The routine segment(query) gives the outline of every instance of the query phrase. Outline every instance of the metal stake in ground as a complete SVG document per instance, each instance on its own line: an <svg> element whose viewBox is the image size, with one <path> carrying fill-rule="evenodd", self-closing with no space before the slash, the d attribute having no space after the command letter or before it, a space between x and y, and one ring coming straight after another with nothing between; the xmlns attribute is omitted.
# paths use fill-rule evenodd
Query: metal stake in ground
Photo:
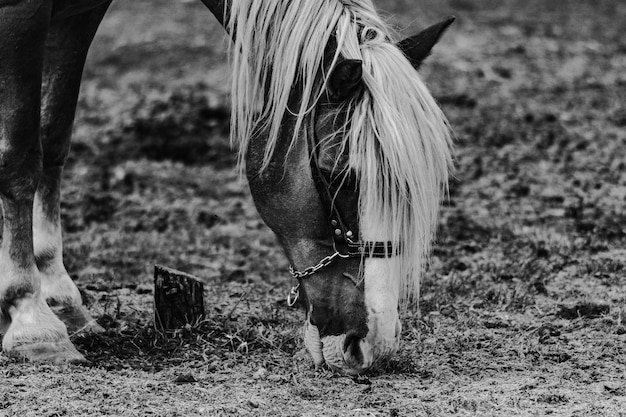
<svg viewBox="0 0 626 417"><path fill-rule="evenodd" d="M204 301L204 285L194 276L166 267L155 265L154 278L155 292L154 290L155 322L156 328L163 331L168 330L173 330L184 327L187 324L193 324L203 319L205 314Z"/></svg>

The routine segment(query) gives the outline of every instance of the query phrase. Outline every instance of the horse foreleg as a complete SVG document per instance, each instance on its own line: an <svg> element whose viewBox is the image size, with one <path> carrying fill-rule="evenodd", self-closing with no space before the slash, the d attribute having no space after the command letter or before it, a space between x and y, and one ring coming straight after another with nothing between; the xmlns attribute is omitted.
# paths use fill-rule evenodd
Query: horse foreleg
<svg viewBox="0 0 626 417"><path fill-rule="evenodd" d="M41 88L44 42L50 14L50 1L0 1L0 199L2 203L3 221L2 246L0 250L0 308L4 335L2 345L5 352L34 360L65 361L75 361L84 360L70 342L65 326L54 314L46 303L41 291L41 276L36 266L33 248L32 215L34 196L41 172L42 157L39 133Z"/></svg>
<svg viewBox="0 0 626 417"><path fill-rule="evenodd" d="M42 293L55 314L64 322L71 334L79 332L94 333L103 331L83 305L80 293L64 267L63 261L60 210L60 192L62 171L69 152L72 127L83 68L89 47L99 25L110 3L107 3L85 13L53 21L48 33L44 57L41 120L41 133L43 152L43 168L34 203L34 252L38 268L42 275Z"/></svg>

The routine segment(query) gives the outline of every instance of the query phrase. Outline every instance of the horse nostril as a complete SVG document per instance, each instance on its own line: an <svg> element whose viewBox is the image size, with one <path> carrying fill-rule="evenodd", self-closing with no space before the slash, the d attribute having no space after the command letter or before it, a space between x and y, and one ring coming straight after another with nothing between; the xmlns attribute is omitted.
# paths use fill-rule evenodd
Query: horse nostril
<svg viewBox="0 0 626 417"><path fill-rule="evenodd" d="M348 355L358 362L363 362L363 354L360 345L362 338L358 336L358 332L350 331L346 334L343 347L344 355Z"/></svg>

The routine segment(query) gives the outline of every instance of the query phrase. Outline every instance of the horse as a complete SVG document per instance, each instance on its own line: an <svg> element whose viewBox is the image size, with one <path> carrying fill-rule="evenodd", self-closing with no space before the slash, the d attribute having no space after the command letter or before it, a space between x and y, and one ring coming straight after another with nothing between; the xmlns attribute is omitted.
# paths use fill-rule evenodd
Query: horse
<svg viewBox="0 0 626 417"><path fill-rule="evenodd" d="M239 149L239 168L245 173L259 214L277 237L291 265L290 272L297 283L289 294L289 305L301 297L306 310L304 342L316 365L328 364L333 369L348 374L364 373L397 351L401 334L400 311L419 294L419 281L426 264L440 204L452 164L450 130L445 117L416 71L453 19L449 19L397 43L390 29L381 19L371 0L201 0L222 24L232 39L230 49L233 68L231 138ZM80 294L63 265L60 217L60 175L67 158L82 69L89 46L111 0L0 0L0 125L0 193L4 222L0 260L0 328L3 352L33 361L80 362L85 359L70 342L67 331L97 333L103 331L83 305Z"/></svg>

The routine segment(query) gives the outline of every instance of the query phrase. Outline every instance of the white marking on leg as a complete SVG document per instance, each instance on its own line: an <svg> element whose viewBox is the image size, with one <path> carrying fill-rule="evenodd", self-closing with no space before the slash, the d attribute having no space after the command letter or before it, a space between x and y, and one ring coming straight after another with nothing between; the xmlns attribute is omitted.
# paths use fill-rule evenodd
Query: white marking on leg
<svg viewBox="0 0 626 417"><path fill-rule="evenodd" d="M34 251L42 277L42 294L45 299L52 300L62 304L82 306L82 299L79 290L69 276L64 266L62 256L62 234L59 220L49 220L45 215L43 205L38 192L34 201L33 219L33 229Z"/></svg>
<svg viewBox="0 0 626 417"><path fill-rule="evenodd" d="M4 218L4 229L2 247L0 254L0 301L4 310L3 313L10 317L2 320L4 336L1 344L5 352L34 360L69 361L85 360L71 344L64 324L54 315L41 293L41 281L40 274L34 262L31 230L32 226L30 215L32 209L28 201L14 203L6 200L2 203Z"/></svg>
<svg viewBox="0 0 626 417"><path fill-rule="evenodd" d="M92 318L88 311L83 305L81 295L77 287L67 272L63 264L62 245L62 234L58 206L53 211L58 214L46 215L45 205L58 204L58 195L49 190L45 194L38 190L35 197L33 213L33 226L35 257L42 277L41 284L41 296L47 301L54 312L65 324L72 334L84 332L89 333L99 333L105 330ZM42 202L40 195L45 195L57 201Z"/></svg>

